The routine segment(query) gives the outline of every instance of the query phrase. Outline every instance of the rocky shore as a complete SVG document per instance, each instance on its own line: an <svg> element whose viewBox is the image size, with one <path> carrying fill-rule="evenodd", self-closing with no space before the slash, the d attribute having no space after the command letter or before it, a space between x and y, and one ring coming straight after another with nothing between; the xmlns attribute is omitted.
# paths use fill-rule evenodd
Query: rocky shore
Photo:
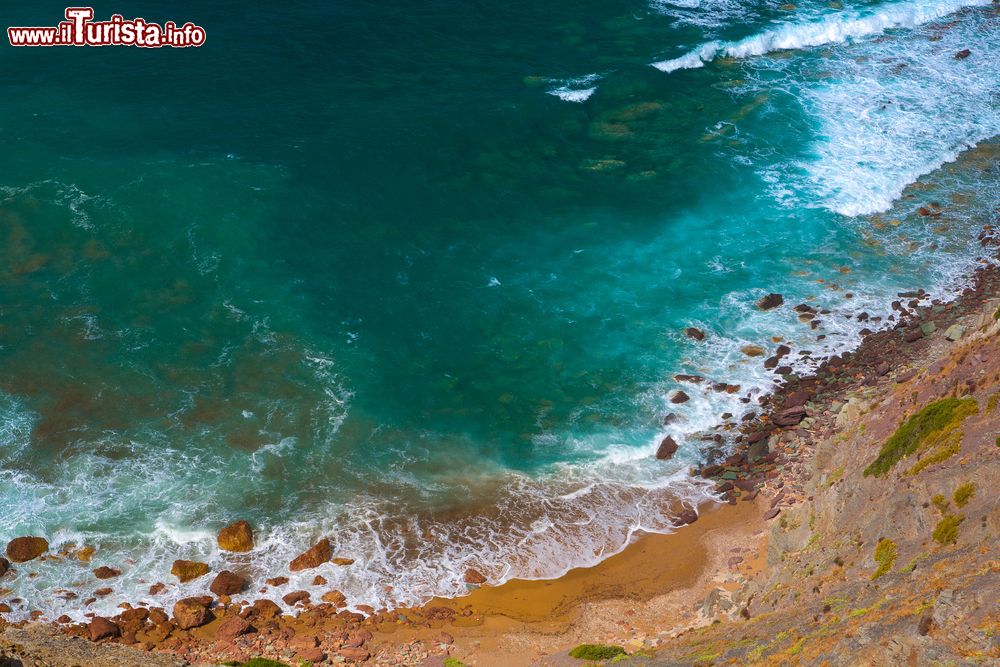
<svg viewBox="0 0 1000 667"><path fill-rule="evenodd" d="M241 600L251 585L236 569L211 573L205 563L178 560L171 571L180 583L211 576L210 595L182 599L170 608L123 604L119 615L77 624L66 618L9 624L1 619L15 600L0 601L0 665L237 664L262 656L294 665L368 662L381 665L576 664L566 653L586 631L625 649L615 662L642 664L872 664L927 664L933 660L973 664L1000 659L996 541L1000 521L994 490L1000 479L1000 348L1000 270L990 264L980 269L962 295L947 304L932 300L921 290L898 295L891 328L866 333L858 350L825 360L811 375L797 376L785 361L795 352L783 344L763 363L784 381L776 391L758 399L744 418L729 417L714 433L704 434L706 463L694 473L714 481L722 502L749 508L760 522L733 544L711 537L729 551L705 551L701 566L730 572L723 582L709 571L655 584L639 604L622 578L590 600L581 588L560 605L583 608L563 627L533 631L529 613L519 620L497 600L525 595L516 585L454 601L435 601L420 609L347 610L344 595L332 589L314 601L306 591L284 591L289 580L280 572L264 583L300 612L289 617L271 600ZM49 555L45 539L25 535L10 542L0 563L0 581L29 574L35 558L93 558L92 549ZM253 549L253 526L242 520L219 531L219 548L236 555ZM323 539L288 564L289 572L309 570L330 561L349 567ZM768 295L760 308L793 308L809 322L822 315L808 304L786 305L780 295ZM108 563L94 568L93 577L111 582L121 573ZM615 571L615 564L572 575L597 579ZM680 522L694 525L680 532L698 530L699 514L690 511ZM668 459L677 447L668 437L656 455ZM473 588L487 582L472 569L464 577ZM995 230L986 227L980 241L992 247ZM737 443L727 454L719 444L726 436ZM553 582L530 582L534 595ZM621 623L614 615L630 613L637 618ZM748 568L758 552L765 562ZM628 596L634 600L623 605L611 601Z"/></svg>

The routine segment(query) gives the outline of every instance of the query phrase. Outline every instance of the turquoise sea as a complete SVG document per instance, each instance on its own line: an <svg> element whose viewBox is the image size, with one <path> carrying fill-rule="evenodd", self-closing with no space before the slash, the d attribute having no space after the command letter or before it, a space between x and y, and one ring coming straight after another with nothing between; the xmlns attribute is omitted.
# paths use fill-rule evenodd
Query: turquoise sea
<svg viewBox="0 0 1000 667"><path fill-rule="evenodd" d="M205 560L216 570L233 566L213 541L220 526L243 517L257 527L258 546L242 567L260 583L322 535L355 565L317 570L353 604L382 606L465 592L462 573L473 566L495 583L514 577L549 578L617 552L639 531L669 531L679 506L709 499L712 490L686 473L705 456L701 432L745 414L778 379L742 346L790 344L796 372L857 343L860 329L887 326L897 292L920 288L947 297L982 257L976 234L1000 214L1000 9L988 0L583 0L573 3L544 0L291 0L275 3L130 1L95 5L99 20L114 14L205 26L208 42L198 49L0 48L0 535L0 542L25 534L46 536L55 552L86 544L98 548L92 564L54 559L18 566L38 576L4 580L17 615L111 613L121 601L146 599L150 582L170 583L156 605L206 590L209 577L181 586L168 573L174 558ZM3 26L56 25L66 5L37 0L3 4ZM123 568L112 594L84 607L97 582L87 570L103 563ZM733 395L673 379L680 372L741 386ZM671 461L655 460L656 444L669 433L682 445ZM785 306L763 313L753 303L770 291L784 294ZM823 311L815 328L791 309L804 301ZM289 590L311 587L312 570L294 579ZM683 335L689 325L708 333L703 343ZM692 397L678 406L668 399L680 387Z"/></svg>

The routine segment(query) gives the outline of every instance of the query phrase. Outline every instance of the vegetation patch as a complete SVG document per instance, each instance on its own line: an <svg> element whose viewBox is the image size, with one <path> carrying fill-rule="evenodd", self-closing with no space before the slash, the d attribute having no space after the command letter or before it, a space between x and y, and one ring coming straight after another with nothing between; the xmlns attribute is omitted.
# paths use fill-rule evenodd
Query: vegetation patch
<svg viewBox="0 0 1000 667"><path fill-rule="evenodd" d="M934 540L943 545L952 544L957 541L958 528L965 519L965 514L954 515L948 514L939 521L932 534Z"/></svg>
<svg viewBox="0 0 1000 667"><path fill-rule="evenodd" d="M878 566L870 579L874 580L890 572L896 560L898 554L896 545L892 540L886 539L880 539L876 546L874 555L874 559Z"/></svg>
<svg viewBox="0 0 1000 667"><path fill-rule="evenodd" d="M618 646L595 644L582 644L572 649L569 653L570 657L583 660L609 660L626 653L623 647Z"/></svg>
<svg viewBox="0 0 1000 667"><path fill-rule="evenodd" d="M444 662L444 667L467 667L465 663L458 659L453 657L447 657Z"/></svg>
<svg viewBox="0 0 1000 667"><path fill-rule="evenodd" d="M883 445L877 458L864 471L865 476L885 476L894 465L903 458L920 450L933 449L935 457L942 450L951 451L957 442L959 448L961 443L959 427L965 418L978 412L978 405L974 398L947 398L930 403L903 423L898 429Z"/></svg>
<svg viewBox="0 0 1000 667"><path fill-rule="evenodd" d="M975 494L975 485L970 481L959 486L955 491L953 496L954 500L959 508L963 508Z"/></svg>
<svg viewBox="0 0 1000 667"><path fill-rule="evenodd" d="M949 507L949 502L945 498L943 494L935 494L931 499L932 504L943 514L946 513Z"/></svg>
<svg viewBox="0 0 1000 667"><path fill-rule="evenodd" d="M290 667L285 663L265 658L257 658L253 658L245 662L234 661L230 661L219 663L220 665L224 665L230 667Z"/></svg>

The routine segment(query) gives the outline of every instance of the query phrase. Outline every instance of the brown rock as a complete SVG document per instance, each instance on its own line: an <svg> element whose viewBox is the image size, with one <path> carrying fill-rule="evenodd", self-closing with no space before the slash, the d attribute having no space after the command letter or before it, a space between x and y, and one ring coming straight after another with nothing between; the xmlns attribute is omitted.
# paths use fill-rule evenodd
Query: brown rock
<svg viewBox="0 0 1000 667"><path fill-rule="evenodd" d="M184 560L175 560L172 566L171 574L176 575L182 584L198 578L208 573L209 567L206 563Z"/></svg>
<svg viewBox="0 0 1000 667"><path fill-rule="evenodd" d="M689 327L685 329L685 335L690 338L698 341L702 341L706 338L706 334L701 330L697 328L693 327Z"/></svg>
<svg viewBox="0 0 1000 667"><path fill-rule="evenodd" d="M255 632L256 630L249 621L235 614L227 615L217 630L217 637L226 640L230 640L236 637Z"/></svg>
<svg viewBox="0 0 1000 667"><path fill-rule="evenodd" d="M971 49L966 48L959 51L955 54L954 58L958 60L962 60L968 58L971 54Z"/></svg>
<svg viewBox="0 0 1000 667"><path fill-rule="evenodd" d="M0 557L0 577L4 576L10 569L10 562L6 558Z"/></svg>
<svg viewBox="0 0 1000 667"><path fill-rule="evenodd" d="M244 520L240 520L222 529L218 534L217 541L219 548L225 551L242 553L251 551L254 546L254 538L252 530L248 522Z"/></svg>
<svg viewBox="0 0 1000 667"><path fill-rule="evenodd" d="M698 517L698 514L694 509L686 508L680 512L675 521L678 526L688 525L697 521Z"/></svg>
<svg viewBox="0 0 1000 667"><path fill-rule="evenodd" d="M479 585L485 583L488 579L476 570L471 568L466 570L463 580L468 584Z"/></svg>
<svg viewBox="0 0 1000 667"><path fill-rule="evenodd" d="M210 591L217 596L230 596L243 591L247 588L247 583L244 577L233 572L229 571L222 571L216 577L210 585Z"/></svg>
<svg viewBox="0 0 1000 667"><path fill-rule="evenodd" d="M306 591L294 591L282 597L282 599L288 606L293 606L300 602L304 603L310 601L310 593Z"/></svg>
<svg viewBox="0 0 1000 667"><path fill-rule="evenodd" d="M266 583L270 586L281 586L288 583L289 581L288 577L281 576L277 577L266 579Z"/></svg>
<svg viewBox="0 0 1000 667"><path fill-rule="evenodd" d="M769 310L777 307L783 304L783 299L782 295L774 293L770 293L756 302L757 307L762 310Z"/></svg>
<svg viewBox="0 0 1000 667"><path fill-rule="evenodd" d="M156 625L161 625L167 622L169 618L165 611L160 608L154 608L149 611L148 619Z"/></svg>
<svg viewBox="0 0 1000 667"><path fill-rule="evenodd" d="M290 563L289 568L292 572L314 568L330 560L332 556L332 548L330 542L327 538L324 538L308 550L294 559Z"/></svg>
<svg viewBox="0 0 1000 667"><path fill-rule="evenodd" d="M128 609L122 612L115 620L116 624L125 631L136 632L142 628L150 614L149 610L144 608L138 607L139 608Z"/></svg>
<svg viewBox="0 0 1000 667"><path fill-rule="evenodd" d="M17 563L30 561L40 556L48 550L49 543L42 537L19 537L9 542L6 548L6 554L10 561Z"/></svg>
<svg viewBox="0 0 1000 667"><path fill-rule="evenodd" d="M674 404L679 404L687 402L690 398L684 391L679 390L674 393L670 399L670 402Z"/></svg>
<svg viewBox="0 0 1000 667"><path fill-rule="evenodd" d="M299 660L314 664L322 662L327 658L326 654L322 649L317 647L318 648L307 648L299 650L296 654L296 658Z"/></svg>
<svg viewBox="0 0 1000 667"><path fill-rule="evenodd" d="M757 357L764 356L765 352L763 348L757 345L746 345L741 348L741 352L745 355L751 357Z"/></svg>
<svg viewBox="0 0 1000 667"><path fill-rule="evenodd" d="M362 647L357 647L355 648L342 648L338 650L339 655L343 657L350 662L362 662L368 659L370 655L369 651Z"/></svg>
<svg viewBox="0 0 1000 667"><path fill-rule="evenodd" d="M13 610L10 606L5 603L0 603L0 613L9 613Z"/></svg>
<svg viewBox="0 0 1000 667"><path fill-rule="evenodd" d="M113 589L109 587L103 587L105 588L100 588L94 591L94 594L99 597L103 597L108 595L112 593Z"/></svg>
<svg viewBox="0 0 1000 667"><path fill-rule="evenodd" d="M103 639L120 636L121 632L120 628L109 619L101 617L95 617L88 625L88 633L90 640L95 642Z"/></svg>
<svg viewBox="0 0 1000 667"><path fill-rule="evenodd" d="M804 406L795 406L781 411L773 415L771 419L773 424L783 427L798 425L805 417L807 413Z"/></svg>
<svg viewBox="0 0 1000 667"><path fill-rule="evenodd" d="M166 589L166 585L160 582L159 582L150 586L148 593L149 595L153 596L157 595L162 592Z"/></svg>
<svg viewBox="0 0 1000 667"><path fill-rule="evenodd" d="M918 622L918 632L920 636L925 636L929 633L933 623L933 615L929 612L925 612Z"/></svg>
<svg viewBox="0 0 1000 667"><path fill-rule="evenodd" d="M332 590L322 594L321 601L332 604L337 607L341 607L346 605L346 598L342 592L336 590Z"/></svg>
<svg viewBox="0 0 1000 667"><path fill-rule="evenodd" d="M107 566L103 566L93 570L95 577L102 580L113 578L121 575L121 571Z"/></svg>
<svg viewBox="0 0 1000 667"><path fill-rule="evenodd" d="M91 546L85 546L72 554L72 555L82 562L89 563L96 552L95 548Z"/></svg>
<svg viewBox="0 0 1000 667"><path fill-rule="evenodd" d="M184 630L201 626L206 624L213 619L213 614L204 603L204 599L199 597L181 599L174 605L173 610L174 621L179 629Z"/></svg>
<svg viewBox="0 0 1000 667"><path fill-rule="evenodd" d="M320 586L325 585L329 582L323 577L317 574L312 581L311 585L316 586Z"/></svg>
<svg viewBox="0 0 1000 667"><path fill-rule="evenodd" d="M442 631L436 639L437 643L442 644L449 644L449 645L454 643L454 637L446 632Z"/></svg>
<svg viewBox="0 0 1000 667"><path fill-rule="evenodd" d="M676 452L678 448L678 445L674 439L670 436L666 436L661 442L656 453L656 458L660 460L669 460Z"/></svg>
<svg viewBox="0 0 1000 667"><path fill-rule="evenodd" d="M252 606L242 612L241 616L250 619L258 619L262 621L267 621L275 619L281 616L282 612L281 608L274 602L268 599L260 599L255 601Z"/></svg>
<svg viewBox="0 0 1000 667"><path fill-rule="evenodd" d="M766 511L763 515L763 520L769 520L777 516L780 512L780 507L774 507Z"/></svg>
<svg viewBox="0 0 1000 667"><path fill-rule="evenodd" d="M335 557L330 561L334 564L340 566L345 566L353 564L355 561L355 559L339 557Z"/></svg>

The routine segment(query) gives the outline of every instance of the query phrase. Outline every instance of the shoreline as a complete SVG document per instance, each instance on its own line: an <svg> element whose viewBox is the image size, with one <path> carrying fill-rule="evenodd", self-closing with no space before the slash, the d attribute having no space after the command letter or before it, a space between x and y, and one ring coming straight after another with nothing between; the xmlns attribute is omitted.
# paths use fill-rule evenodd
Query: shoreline
<svg viewBox="0 0 1000 667"><path fill-rule="evenodd" d="M433 656L454 655L478 664L534 664L587 639L625 644L632 651L653 649L679 632L712 622L713 616L704 609L714 594L714 605L734 611L732 593L763 568L768 559L765 524L806 499L805 477L812 454L800 443L833 435L841 411L850 416L850 400L838 401L856 389L909 381L912 371L892 372L931 352L928 343L975 310L982 321L1000 283L1000 267L989 263L976 269L962 294L950 302L925 299L922 291L900 295L898 320L892 327L864 335L855 351L827 359L809 377L795 377L760 399L761 415L741 424L734 453L692 472L715 482L724 504L703 510L695 522L666 535L644 534L619 553L590 568L577 568L554 580L513 580L499 586L476 588L468 596L430 602L418 608L358 614L328 602L306 606L297 617L281 616L280 610L235 603L227 596L199 600L214 620L184 631L167 615L136 606L107 621L116 627L95 646L118 642L176 657L183 664L222 659L246 659L261 655L283 659L373 661L377 664L420 664ZM60 625L59 633L94 638L93 622L88 625ZM994 228L986 226L979 241L995 251ZM15 629L37 624L21 622L8 625ZM819 396L826 408L817 414Z"/></svg>

